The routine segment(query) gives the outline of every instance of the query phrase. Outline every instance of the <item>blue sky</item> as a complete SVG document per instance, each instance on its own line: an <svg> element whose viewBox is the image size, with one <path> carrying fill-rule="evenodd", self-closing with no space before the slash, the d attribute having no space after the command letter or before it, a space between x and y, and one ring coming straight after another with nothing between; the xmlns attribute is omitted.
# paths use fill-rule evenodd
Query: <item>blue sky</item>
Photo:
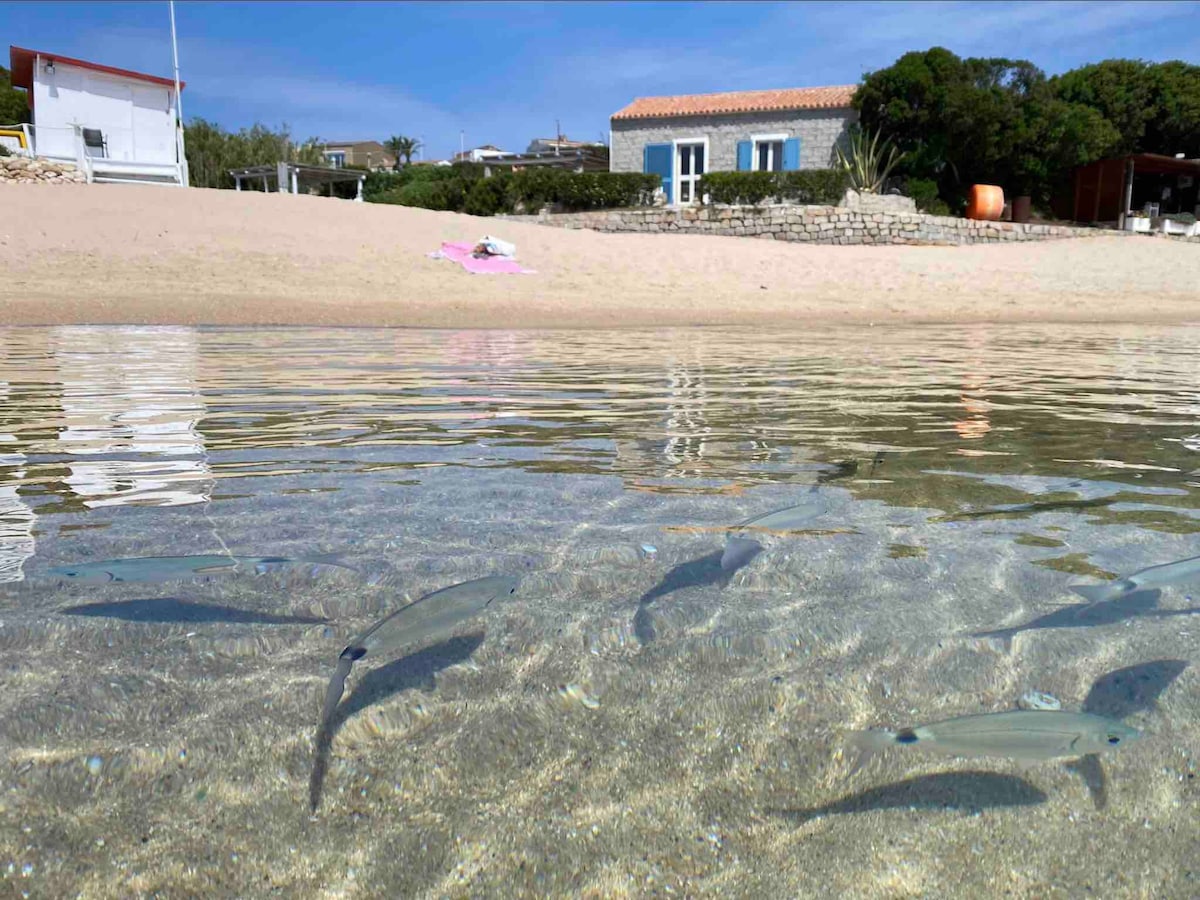
<svg viewBox="0 0 1200 900"><path fill-rule="evenodd" d="M295 136L333 140L382 138L397 133L423 137L429 158L456 152L462 130L468 147L486 143L522 151L532 137L553 135L556 117L569 138L607 139L608 117L636 96L848 83L912 50L941 44L962 55L1025 57L1052 73L1113 56L1200 62L1200 2L836 3L225 3L183 1L176 4L186 117L202 116L229 128L287 122ZM167 2L0 3L0 42L163 75L171 74Z"/></svg>

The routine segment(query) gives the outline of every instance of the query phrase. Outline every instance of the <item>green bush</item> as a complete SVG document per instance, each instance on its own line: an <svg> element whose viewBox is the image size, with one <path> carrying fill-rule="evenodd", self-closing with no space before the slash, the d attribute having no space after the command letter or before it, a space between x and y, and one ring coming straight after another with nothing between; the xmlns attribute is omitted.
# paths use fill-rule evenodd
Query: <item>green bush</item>
<svg viewBox="0 0 1200 900"><path fill-rule="evenodd" d="M507 173L497 173L491 177L477 179L466 192L462 209L464 213L479 216L490 216L509 212L512 208L508 193L508 186L513 176Z"/></svg>
<svg viewBox="0 0 1200 900"><path fill-rule="evenodd" d="M831 169L814 169L780 173L783 187L783 198L802 203L817 205L837 205L841 200L849 184L848 176L843 170Z"/></svg>
<svg viewBox="0 0 1200 900"><path fill-rule="evenodd" d="M710 172L703 175L700 188L702 194L707 194L711 203L724 205L757 204L774 193L776 178L775 173L767 172Z"/></svg>
<svg viewBox="0 0 1200 900"><path fill-rule="evenodd" d="M948 208L938 195L938 184L934 179L910 178L904 184L903 193L914 200L915 204L920 211L929 212L934 205L939 204L943 207ZM939 216L944 213L932 213Z"/></svg>
<svg viewBox="0 0 1200 900"><path fill-rule="evenodd" d="M461 208L465 194L461 182L447 179L443 180L420 180L412 181L387 195L388 199L384 201L398 204L435 210L455 211Z"/></svg>
<svg viewBox="0 0 1200 900"><path fill-rule="evenodd" d="M368 201L459 211L484 216L512 212L519 206L526 212L534 212L546 205L555 205L567 211L625 207L649 204L659 183L658 176L638 173L578 173L540 167L513 173L500 171L484 178L484 167L479 164L457 164L450 167L411 167L398 173L378 173L381 177L369 178L364 194Z"/></svg>
<svg viewBox="0 0 1200 900"><path fill-rule="evenodd" d="M700 191L708 194L710 203L730 205L751 205L770 199L776 202L790 201L819 205L835 205L841 200L849 180L844 171L828 169L780 172L711 172L703 176Z"/></svg>

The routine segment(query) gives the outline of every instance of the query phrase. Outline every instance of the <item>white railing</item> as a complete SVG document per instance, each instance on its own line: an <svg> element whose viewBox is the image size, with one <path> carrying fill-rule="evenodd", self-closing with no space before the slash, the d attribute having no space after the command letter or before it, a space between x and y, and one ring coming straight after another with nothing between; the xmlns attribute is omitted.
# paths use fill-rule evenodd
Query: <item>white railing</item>
<svg viewBox="0 0 1200 900"><path fill-rule="evenodd" d="M84 174L88 182L148 183L147 178L168 179L179 186L185 184L185 162L150 162L137 159L134 150L127 149L132 145L133 129L113 128L103 130L106 142L115 137L120 157L109 156L104 148L97 149L86 146L83 139L83 125L45 126L26 123L12 127L24 133L26 146L21 155L75 163ZM180 159L182 147L178 133L174 138L175 156Z"/></svg>

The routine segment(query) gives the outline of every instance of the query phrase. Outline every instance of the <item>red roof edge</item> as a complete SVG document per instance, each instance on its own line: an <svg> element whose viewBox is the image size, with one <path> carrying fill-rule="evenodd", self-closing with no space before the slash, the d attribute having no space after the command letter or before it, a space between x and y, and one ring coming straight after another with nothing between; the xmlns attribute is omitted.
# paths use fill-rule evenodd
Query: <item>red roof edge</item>
<svg viewBox="0 0 1200 900"><path fill-rule="evenodd" d="M14 87L24 88L32 93L34 60L39 56L57 62L90 70L144 81L168 87L174 87L174 80L129 70L103 65L69 57L64 55L26 49L10 45L10 60L11 82ZM187 83L180 81L180 89Z"/></svg>

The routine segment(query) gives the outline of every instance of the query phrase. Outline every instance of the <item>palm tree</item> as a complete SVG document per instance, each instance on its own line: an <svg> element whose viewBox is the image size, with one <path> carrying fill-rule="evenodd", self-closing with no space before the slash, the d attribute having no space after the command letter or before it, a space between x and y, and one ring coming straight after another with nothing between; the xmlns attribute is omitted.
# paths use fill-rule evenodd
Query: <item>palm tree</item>
<svg viewBox="0 0 1200 900"><path fill-rule="evenodd" d="M409 137L396 135L389 138L384 144L389 153L397 159L397 169L402 157L405 165L410 165L414 154L422 147L422 143L417 139Z"/></svg>

